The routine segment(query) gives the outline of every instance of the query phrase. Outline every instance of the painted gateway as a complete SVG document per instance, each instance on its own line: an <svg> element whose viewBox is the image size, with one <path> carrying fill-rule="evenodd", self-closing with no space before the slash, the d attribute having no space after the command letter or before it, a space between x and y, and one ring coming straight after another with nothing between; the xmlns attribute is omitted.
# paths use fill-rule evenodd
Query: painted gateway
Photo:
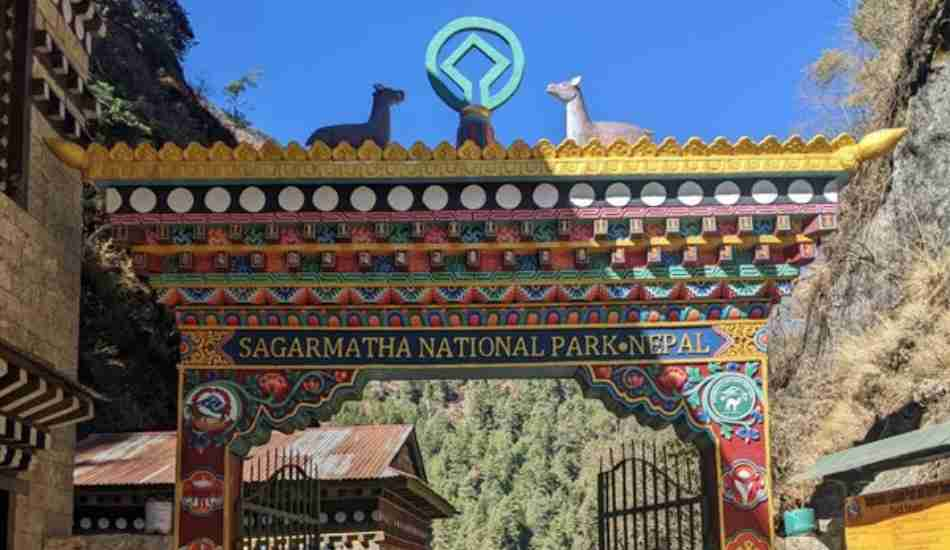
<svg viewBox="0 0 950 550"><path fill-rule="evenodd" d="M814 259L820 239L836 227L839 193L861 162L890 152L904 131L878 131L857 142L848 136L703 142L699 139L576 144L514 141L508 148L495 141L488 108L473 104L470 95L447 102L460 112L459 144L378 146L375 142L251 147L150 145L79 148L63 142L51 143L56 153L102 187L114 238L130 247L135 267L174 311L182 334L176 542L183 549L232 548L238 534L240 460L277 430L289 433L330 417L346 399L358 399L367 381L446 378L572 378L619 415L633 415L654 428L674 424L680 435L708 451L717 481L712 547L748 550L772 548L773 529L769 490L766 324L771 305L789 294L801 268ZM215 513L196 515L183 508L183 481L201 470L225 477L225 506ZM438 39L475 28L502 32L475 18L455 22Z"/></svg>

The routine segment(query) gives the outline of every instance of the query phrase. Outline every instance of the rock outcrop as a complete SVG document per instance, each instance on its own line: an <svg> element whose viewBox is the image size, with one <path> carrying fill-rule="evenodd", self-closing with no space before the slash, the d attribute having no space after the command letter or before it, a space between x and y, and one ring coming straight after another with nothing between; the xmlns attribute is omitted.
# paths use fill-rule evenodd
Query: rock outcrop
<svg viewBox="0 0 950 550"><path fill-rule="evenodd" d="M782 320L773 329L775 375L771 378L773 443L779 491L788 476L813 464L820 455L912 430L920 426L950 420L950 405L945 397L950 390L950 376L945 369L928 369L924 363L944 361L933 343L949 345L946 286L950 273L950 138L950 0L928 3L927 15L922 16L910 49L904 53L901 78L895 84L890 125L910 128L888 163L881 163L855 177L843 198L842 230L825 246L826 256L801 283L794 302L785 306ZM789 538L782 543L787 550L838 548L843 534L838 517L842 508L841 491L820 486L811 501L827 528L821 538ZM868 477L850 485L850 494L874 492L950 477L950 460ZM868 185L861 178L883 182Z"/></svg>

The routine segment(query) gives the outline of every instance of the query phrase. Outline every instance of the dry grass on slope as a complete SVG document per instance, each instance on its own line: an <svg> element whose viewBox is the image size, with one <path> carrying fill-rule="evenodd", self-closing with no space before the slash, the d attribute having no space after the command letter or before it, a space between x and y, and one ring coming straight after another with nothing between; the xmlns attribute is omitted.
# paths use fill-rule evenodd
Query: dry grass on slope
<svg viewBox="0 0 950 550"><path fill-rule="evenodd" d="M915 401L928 407L925 422L950 418L950 406L939 401L950 381L947 364L950 359L950 255L944 251L950 243L929 241L943 239L947 233L936 227L912 223L903 204L923 197L891 197L893 164L886 158L863 166L843 193L839 232L821 246L826 259L798 284L793 300L782 307L770 340L770 376L772 457L777 495L783 505L793 498L809 498L811 488L789 486L785 481L826 454L853 446L867 437L877 422ZM845 128L857 135L883 128L907 125L909 100L927 83L931 60L939 43L936 29L950 11L950 0L860 0L849 23L853 39L841 49L829 51L807 71L822 100L834 99L823 114L843 113ZM841 118L827 121L825 127L841 125ZM890 207L882 216L882 207L891 201ZM902 230L888 231L898 222Z"/></svg>
<svg viewBox="0 0 950 550"><path fill-rule="evenodd" d="M794 384L779 390L773 400L772 425L782 427L773 431L773 446L781 451L773 455L778 472L780 497L808 497L800 488L783 485L781 481L824 455L848 448L863 440L876 420L890 416L909 403L918 403L926 409L924 424L950 418L950 400L945 399L950 389L950 251L946 249L940 254L918 253L912 268L901 283L905 298L893 311L883 313L864 330L841 338L824 368L799 369Z"/></svg>

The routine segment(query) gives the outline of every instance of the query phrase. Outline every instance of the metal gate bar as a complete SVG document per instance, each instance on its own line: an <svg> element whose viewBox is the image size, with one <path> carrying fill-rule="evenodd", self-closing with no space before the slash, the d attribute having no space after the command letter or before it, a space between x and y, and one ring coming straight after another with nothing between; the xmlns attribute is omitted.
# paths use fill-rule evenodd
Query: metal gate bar
<svg viewBox="0 0 950 550"><path fill-rule="evenodd" d="M616 462L613 450L609 450L606 465L601 459L601 471L598 475L598 550L700 550L705 542L707 497L703 495L701 480L707 465L697 450L682 445L658 446L652 442L640 442L621 445L620 460Z"/></svg>
<svg viewBox="0 0 950 550"><path fill-rule="evenodd" d="M240 550L318 550L320 545L319 521L320 513L320 493L317 463L314 457L275 449L256 458L250 468L249 477L242 485L240 511L242 536L240 542Z"/></svg>

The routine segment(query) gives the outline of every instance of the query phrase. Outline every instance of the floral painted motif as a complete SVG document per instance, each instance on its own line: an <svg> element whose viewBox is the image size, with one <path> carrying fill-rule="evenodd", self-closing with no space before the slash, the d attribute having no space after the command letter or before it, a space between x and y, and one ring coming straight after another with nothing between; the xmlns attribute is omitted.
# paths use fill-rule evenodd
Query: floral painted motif
<svg viewBox="0 0 950 550"><path fill-rule="evenodd" d="M280 244L285 245L291 245L300 244L302 240L298 233L296 229L291 227L282 228L280 234Z"/></svg>
<svg viewBox="0 0 950 550"><path fill-rule="evenodd" d="M651 237L662 237L666 235L666 229L665 225L657 223L647 223L644 228L647 235Z"/></svg>
<svg viewBox="0 0 950 550"><path fill-rule="evenodd" d="M189 245L193 243L193 236L194 230L193 226L188 225L186 226L174 226L172 230L172 242L176 245Z"/></svg>
<svg viewBox="0 0 950 550"><path fill-rule="evenodd" d="M461 239L463 243L470 244L479 243L484 241L485 236L483 223L473 222L471 223L463 223L461 229Z"/></svg>
<svg viewBox="0 0 950 550"><path fill-rule="evenodd" d="M447 230L443 227L438 225L433 225L428 227L425 233L424 242L432 244L440 244L448 242Z"/></svg>
<svg viewBox="0 0 950 550"><path fill-rule="evenodd" d="M262 226L258 225L251 225L245 232L243 236L243 242L248 245L257 246L263 245L265 241L264 236L264 230Z"/></svg>
<svg viewBox="0 0 950 550"><path fill-rule="evenodd" d="M400 244L409 243L411 240L411 225L404 223L393 223L391 227L390 233L388 237L388 241L393 244Z"/></svg>
<svg viewBox="0 0 950 550"><path fill-rule="evenodd" d="M615 221L609 223L608 227L607 236L608 240L620 240L628 238L630 233L629 224L625 221Z"/></svg>
<svg viewBox="0 0 950 550"><path fill-rule="evenodd" d="M672 422L687 410L694 429L708 429L715 427L722 438L748 444L761 441L764 418L758 362L737 363L731 362L727 364L642 366L634 366L591 371L594 389L605 383L610 384L626 407L632 412L639 413L645 410L651 414L665 417L667 422Z"/></svg>
<svg viewBox="0 0 950 550"><path fill-rule="evenodd" d="M320 224L317 229L317 242L321 244L334 244L336 240L337 229L335 224Z"/></svg>
<svg viewBox="0 0 950 550"><path fill-rule="evenodd" d="M500 243L515 243L520 242L520 232L518 227L510 225L503 225L498 228L496 235L496 241Z"/></svg>
<svg viewBox="0 0 950 550"><path fill-rule="evenodd" d="M269 372L260 375L257 379L258 386L263 394L274 401L281 401L285 398L290 389L289 383L286 376L282 373L278 372Z"/></svg>
<svg viewBox="0 0 950 550"><path fill-rule="evenodd" d="M760 217L756 217L753 221L753 233L756 235L770 235L774 233L775 229L775 222L774 218Z"/></svg>
<svg viewBox="0 0 950 550"><path fill-rule="evenodd" d="M152 229L146 229L144 233L145 240L146 244L151 245L156 245L160 243L158 232Z"/></svg>
<svg viewBox="0 0 950 550"><path fill-rule="evenodd" d="M584 241L593 239L594 236L592 223L577 222L572 224L570 232L570 240L575 241Z"/></svg>
<svg viewBox="0 0 950 550"><path fill-rule="evenodd" d="M699 218L688 218L682 220L680 229L683 236L698 236L702 234L702 220Z"/></svg>
<svg viewBox="0 0 950 550"><path fill-rule="evenodd" d="M374 229L368 225L357 225L352 228L351 237L351 242L359 244L367 244L374 243L376 239Z"/></svg>
<svg viewBox="0 0 950 550"><path fill-rule="evenodd" d="M738 228L737 221L733 220L719 220L718 223L718 228L720 235L736 235L738 232Z"/></svg>
<svg viewBox="0 0 950 550"><path fill-rule="evenodd" d="M729 465L728 470L723 474L722 484L726 501L744 510L751 510L768 499L768 493L766 483L766 473L763 467L749 460L739 459Z"/></svg>
<svg viewBox="0 0 950 550"><path fill-rule="evenodd" d="M209 245L219 246L231 244L226 231L224 228L212 228L208 230L208 235L207 239Z"/></svg>
<svg viewBox="0 0 950 550"><path fill-rule="evenodd" d="M533 240L537 242L549 242L557 240L557 222L553 220L545 220L536 223L534 227Z"/></svg>

